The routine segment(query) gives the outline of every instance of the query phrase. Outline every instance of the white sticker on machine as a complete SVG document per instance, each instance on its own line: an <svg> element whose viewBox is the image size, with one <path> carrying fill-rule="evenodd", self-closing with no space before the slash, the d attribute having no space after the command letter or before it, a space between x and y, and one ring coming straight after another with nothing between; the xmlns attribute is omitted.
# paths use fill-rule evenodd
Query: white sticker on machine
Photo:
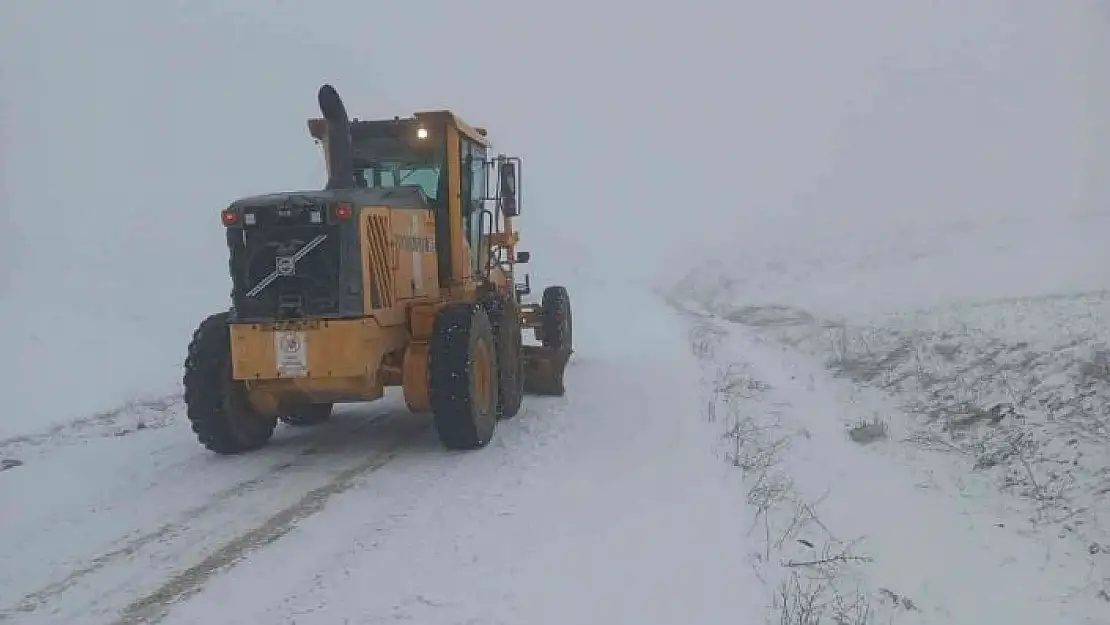
<svg viewBox="0 0 1110 625"><path fill-rule="evenodd" d="M275 348L276 368L279 375L283 377L304 377L307 373L307 352L305 336L305 332L289 331L280 331L275 333Z"/></svg>
<svg viewBox="0 0 1110 625"><path fill-rule="evenodd" d="M413 296L423 295L423 283L424 279L423 270L423 250L418 246L414 245L412 250L413 274ZM415 242L421 233L419 227L417 211L412 212L410 232Z"/></svg>

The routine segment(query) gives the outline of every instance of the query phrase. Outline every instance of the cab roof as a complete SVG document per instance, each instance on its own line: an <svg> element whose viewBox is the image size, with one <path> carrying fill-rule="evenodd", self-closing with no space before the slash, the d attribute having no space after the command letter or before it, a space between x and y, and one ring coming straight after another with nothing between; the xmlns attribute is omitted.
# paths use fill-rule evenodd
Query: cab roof
<svg viewBox="0 0 1110 625"><path fill-rule="evenodd" d="M488 149L493 147L486 137L487 131L483 128L471 126L454 113L448 110L432 110L428 111L418 111L409 118L402 118L371 120L361 120L357 118L351 119L351 127L352 135L357 135L360 126L380 126L384 124L397 123L425 122L430 124L447 123L457 128L463 135ZM327 123L323 118L312 118L307 122L310 135L318 140L323 140L326 135Z"/></svg>

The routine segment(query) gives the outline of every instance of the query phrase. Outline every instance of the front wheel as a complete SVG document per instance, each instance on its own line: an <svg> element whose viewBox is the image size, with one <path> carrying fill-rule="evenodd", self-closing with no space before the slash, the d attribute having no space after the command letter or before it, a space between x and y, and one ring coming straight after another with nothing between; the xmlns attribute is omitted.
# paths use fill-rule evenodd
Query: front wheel
<svg viewBox="0 0 1110 625"><path fill-rule="evenodd" d="M519 306L512 296L492 294L483 301L483 306L490 318L493 329L498 355L498 419L509 419L517 415L521 407L524 393L524 373L522 347L522 331Z"/></svg>
<svg viewBox="0 0 1110 625"><path fill-rule="evenodd" d="M541 301L541 316L542 344L559 352L569 352L573 350L572 317L569 294L566 288L562 286L550 286L544 290Z"/></svg>

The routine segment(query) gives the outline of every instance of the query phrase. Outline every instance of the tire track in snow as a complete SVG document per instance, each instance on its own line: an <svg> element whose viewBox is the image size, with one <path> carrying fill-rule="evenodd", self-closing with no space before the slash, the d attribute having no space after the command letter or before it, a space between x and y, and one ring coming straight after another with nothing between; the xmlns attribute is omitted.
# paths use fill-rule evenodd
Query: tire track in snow
<svg viewBox="0 0 1110 625"><path fill-rule="evenodd" d="M37 614L45 607L66 603L67 594L74 590L101 587L100 575L111 576L106 570L114 566L132 567L128 560L141 564L148 548L166 547L176 559L181 551L193 549L192 539L204 519L234 510L238 499L250 492L281 484L284 477L296 478L299 469L315 470L304 459L325 454L335 457L337 463L350 459L350 452L366 445L364 433L378 434L367 458L346 469L253 528L220 546L197 565L175 576L155 592L132 604L124 613L146 614L156 612L162 600L176 595L173 589L187 590L191 583L202 583L217 569L228 565L245 552L279 538L299 520L313 513L332 495L346 488L355 477L384 466L414 436L427 429L428 423L418 416L399 415L388 409L382 414L350 420L341 427L306 433L308 445L294 455L268 467L262 475L239 481L208 495L202 503L176 513L172 519L125 541L122 545L85 560L63 577L26 594L13 605L0 610L0 622L7 622ZM89 600L77 599L83 603L114 603L110 598L97 597ZM183 465L170 465L158 473L169 474L188 467ZM101 589L108 595L119 590L116 585ZM155 480L154 489L165 485L165 478ZM133 622L148 622L146 615Z"/></svg>
<svg viewBox="0 0 1110 625"><path fill-rule="evenodd" d="M156 530L143 534L126 542L123 546L93 558L84 566L75 569L62 580L50 584L40 590L25 595L16 607L10 610L0 611L0 621L8 620L13 612L29 613L37 610L65 592L84 578L101 570L118 559L134 555L147 545L167 537L186 526L189 522L197 519L223 502L276 477L286 470L294 466L294 462L290 461L276 465L272 473L242 482L220 492L203 504L187 510L176 522L164 524Z"/></svg>
<svg viewBox="0 0 1110 625"><path fill-rule="evenodd" d="M293 504L283 509L249 531L224 544L198 563L171 578L155 591L129 604L112 625L131 625L157 623L166 615L173 604L198 592L208 580L221 571L232 566L244 556L278 540L294 528L296 523L322 510L330 498L351 488L359 477L379 470L398 456L404 446L427 428L428 422L422 419L403 419L398 419L399 431L392 432L379 452L353 467L346 469L329 482L307 493Z"/></svg>
<svg viewBox="0 0 1110 625"><path fill-rule="evenodd" d="M63 593L87 576L100 570L121 558L134 555L147 545L170 536L217 507L221 504L265 483L298 466L295 458L273 465L266 474L237 483L214 494L202 504L188 509L175 520L127 541L121 546L90 559L86 565L76 568L64 578L26 595L14 608L0 611L0 622L8 620L13 612L27 613L35 611ZM319 440L299 453L298 457L312 455L328 445L328 441L338 437L334 433L323 440ZM378 422L380 418L367 420L354 427L344 429L340 434L344 437L368 428ZM117 415L121 411L112 411Z"/></svg>

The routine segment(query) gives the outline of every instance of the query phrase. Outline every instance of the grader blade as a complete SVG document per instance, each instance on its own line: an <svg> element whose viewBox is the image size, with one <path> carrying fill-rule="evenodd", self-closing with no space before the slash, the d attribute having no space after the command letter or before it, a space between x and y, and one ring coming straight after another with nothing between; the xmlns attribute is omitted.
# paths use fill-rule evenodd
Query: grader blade
<svg viewBox="0 0 1110 625"><path fill-rule="evenodd" d="M525 393L538 395L561 396L565 394L564 377L564 372L572 351L568 349L559 350L549 347L530 345L524 345L523 349L524 387Z"/></svg>

